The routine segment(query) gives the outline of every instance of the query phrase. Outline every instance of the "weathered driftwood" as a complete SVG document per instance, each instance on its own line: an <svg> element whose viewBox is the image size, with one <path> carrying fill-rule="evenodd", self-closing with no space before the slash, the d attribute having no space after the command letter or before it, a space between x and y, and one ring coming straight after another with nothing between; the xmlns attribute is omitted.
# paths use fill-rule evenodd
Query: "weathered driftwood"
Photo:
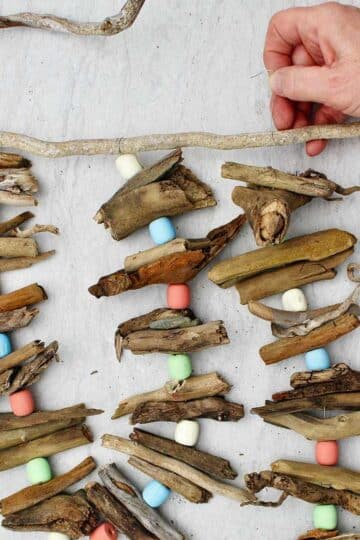
<svg viewBox="0 0 360 540"><path fill-rule="evenodd" d="M211 269L208 274L210 280L221 287L225 288L229 287L242 280L276 269L289 266L295 263L318 262L351 249L357 241L353 234L337 229L331 229L293 238L279 245L264 247L220 262Z"/></svg>
<svg viewBox="0 0 360 540"><path fill-rule="evenodd" d="M127 509L147 530L153 534L160 540L183 540L183 535L170 526L163 517L159 513L144 502L140 493L134 485L128 481L119 470L116 465L113 463L99 469L99 476L105 486L112 495L124 505Z"/></svg>
<svg viewBox="0 0 360 540"><path fill-rule="evenodd" d="M6 312L0 312L0 332L10 332L17 329L25 327L30 324L33 319L39 312L38 308L32 307L25 307Z"/></svg>
<svg viewBox="0 0 360 540"><path fill-rule="evenodd" d="M45 347L44 343L39 340L36 340L18 349L2 358L2 362L0 364L0 373L14 367L44 351Z"/></svg>
<svg viewBox="0 0 360 540"><path fill-rule="evenodd" d="M124 416L133 412L137 406L148 401L187 401L201 398L214 396L219 394L223 395L229 392L231 387L219 374L213 372L208 374L196 376L180 381L168 381L162 388L153 391L135 395L120 402L111 418L114 419ZM0 426L1 424L1 414L0 416Z"/></svg>
<svg viewBox="0 0 360 540"><path fill-rule="evenodd" d="M59 229L52 225L36 224L26 229L21 229L17 228L9 232L7 236L12 236L20 238L29 238L36 234L47 232L55 235L59 234Z"/></svg>
<svg viewBox="0 0 360 540"><path fill-rule="evenodd" d="M149 532L143 526L124 505L109 492L107 488L98 483L95 482L87 484L86 488L86 494L87 498L100 514L120 532L131 540L145 540L156 539L156 536Z"/></svg>
<svg viewBox="0 0 360 540"><path fill-rule="evenodd" d="M164 438L142 430L135 428L130 435L131 440L160 453L179 460L211 476L220 480L235 479L237 474L231 466L229 461L220 457L209 454L192 447L185 446L170 439Z"/></svg>
<svg viewBox="0 0 360 540"><path fill-rule="evenodd" d="M0 237L0 257L12 258L21 256L35 258L39 253L37 244L35 240L31 238L24 238Z"/></svg>
<svg viewBox="0 0 360 540"><path fill-rule="evenodd" d="M158 481L173 491L179 494L189 501L196 504L208 502L212 495L206 490L196 485L192 482L172 472L154 465L138 458L131 457L128 461L128 464L139 470L145 474Z"/></svg>
<svg viewBox="0 0 360 540"><path fill-rule="evenodd" d="M7 516L2 522L2 526L8 529L23 532L39 531L40 532L58 532L69 536L73 539L78 539L89 535L94 530L98 523L98 516L93 506L89 504L83 492L79 491L73 495L60 494L44 501L35 506Z"/></svg>
<svg viewBox="0 0 360 540"><path fill-rule="evenodd" d="M31 162L22 156L17 154L0 152L0 169L15 168L31 168Z"/></svg>
<svg viewBox="0 0 360 540"><path fill-rule="evenodd" d="M33 195L38 191L38 183L30 171L31 167L31 163L20 156L13 154L1 154L0 161L0 203L19 206L35 206L37 202ZM1 20L0 27L1 29Z"/></svg>
<svg viewBox="0 0 360 540"><path fill-rule="evenodd" d="M34 506L43 501L59 494L72 485L83 479L94 470L96 469L96 463L91 456L84 460L75 467L66 473L56 477L45 483L29 486L15 493L0 500L0 511L3 516L7 516Z"/></svg>
<svg viewBox="0 0 360 540"><path fill-rule="evenodd" d="M306 410L360 410L360 392L351 392L347 393L336 393L332 394L318 395L311 397L305 397L293 399L286 399L282 401L273 402L268 400L265 405L261 407L256 407L251 410L251 412L265 418L269 415L271 417L278 415L300 412Z"/></svg>
<svg viewBox="0 0 360 540"><path fill-rule="evenodd" d="M0 471L10 469L23 464L37 457L46 457L92 442L92 435L86 425L78 425L47 435L12 448L0 451Z"/></svg>
<svg viewBox="0 0 360 540"><path fill-rule="evenodd" d="M111 234L116 241L128 236L133 232L162 216L173 216L194 210L216 205L211 189L197 178L191 171L180 164L182 160L182 153L180 149L173 152L149 168L142 170L117 191L100 209L94 218L97 223L103 223L106 228L110 228ZM157 256L163 256L164 248L155 248ZM129 270L127 261L124 268L128 272L134 271L131 264ZM165 255L168 254L165 246Z"/></svg>
<svg viewBox="0 0 360 540"><path fill-rule="evenodd" d="M128 273L123 269L107 276L102 277L97 283L89 288L89 292L97 297L115 295L129 290L142 288L148 285L164 283L182 283L187 282L194 278L212 259L218 255L237 234L246 220L245 215L241 215L230 222L209 232L206 238L199 241L189 241L189 247L186 252L177 253L158 259L150 264L146 264L140 268L135 272Z"/></svg>
<svg viewBox="0 0 360 540"><path fill-rule="evenodd" d="M182 402L166 402L148 401L137 406L131 416L130 421L133 425L137 423L142 424L159 421L167 421L178 422L183 419L204 418L208 418L220 421L237 421L244 417L244 410L243 405L237 403L229 402L220 397L210 397L206 398Z"/></svg>
<svg viewBox="0 0 360 540"><path fill-rule="evenodd" d="M135 21L145 1L146 0L127 0L120 12L114 16L108 17L100 22L75 22L68 19L48 14L22 13L4 16L0 17L0 29L19 27L26 27L87 36L89 35L110 36L117 34L130 27Z"/></svg>
<svg viewBox="0 0 360 540"><path fill-rule="evenodd" d="M271 487L282 491L286 494L313 504L334 504L343 508L357 515L360 515L360 499L359 495L345 489L337 489L317 485L309 481L305 481L286 474L279 473L272 471L263 471L259 473L253 473L245 475L245 483L248 489L253 493L257 493L267 487Z"/></svg>
<svg viewBox="0 0 360 540"><path fill-rule="evenodd" d="M202 472L178 460L169 457L126 439L107 434L102 437L102 445L106 448L112 449L140 459L159 467L170 471L183 477L213 494L217 494L234 499L242 503L252 501L256 501L256 497L246 489L239 488L235 486L221 482L208 476Z"/></svg>
<svg viewBox="0 0 360 540"><path fill-rule="evenodd" d="M300 536L297 540L319 540L332 538L330 539L335 540L360 540L360 533L339 534L337 530L331 531L326 531L323 529L314 529L307 532Z"/></svg>
<svg viewBox="0 0 360 540"><path fill-rule="evenodd" d="M350 368L347 364L343 363L339 363L334 365L330 368L318 371L306 371L296 372L291 374L290 381L290 385L294 388L304 387L310 385L320 383L328 382L338 380L343 380L350 376L352 378L351 374L356 372Z"/></svg>
<svg viewBox="0 0 360 540"><path fill-rule="evenodd" d="M0 259L0 272L12 271L20 269L28 268L33 265L39 262L46 260L55 254L55 250L51 250L40 254L34 257L17 257L8 259L4 258L5 259Z"/></svg>
<svg viewBox="0 0 360 540"><path fill-rule="evenodd" d="M356 282L360 282L360 263L350 263L347 268L347 271L348 277L351 281Z"/></svg>
<svg viewBox="0 0 360 540"><path fill-rule="evenodd" d="M9 220L0 223L0 235L3 235L8 233L11 231L16 229L21 225L30 219L34 217L34 213L28 211L20 214L9 219Z"/></svg>
<svg viewBox="0 0 360 540"><path fill-rule="evenodd" d="M175 253L184 253L187 249L187 240L182 238L177 238L162 245L160 245L150 250L141 251L137 253L127 256L124 261L124 268L127 273L137 271L142 265L149 264L161 257L171 255Z"/></svg>
<svg viewBox="0 0 360 540"><path fill-rule="evenodd" d="M42 287L35 283L17 290L6 294L0 295L0 313L7 312L34 305L48 299L45 291Z"/></svg>

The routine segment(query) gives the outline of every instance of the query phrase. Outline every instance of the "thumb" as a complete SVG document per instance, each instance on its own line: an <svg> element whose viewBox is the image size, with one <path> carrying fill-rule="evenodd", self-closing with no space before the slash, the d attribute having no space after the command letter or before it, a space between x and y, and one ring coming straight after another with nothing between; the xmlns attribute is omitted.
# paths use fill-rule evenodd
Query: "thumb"
<svg viewBox="0 0 360 540"><path fill-rule="evenodd" d="M330 91L330 69L326 66L291 66L278 69L270 75L269 80L272 91L279 96L285 97L293 101L301 101L323 103L328 102Z"/></svg>

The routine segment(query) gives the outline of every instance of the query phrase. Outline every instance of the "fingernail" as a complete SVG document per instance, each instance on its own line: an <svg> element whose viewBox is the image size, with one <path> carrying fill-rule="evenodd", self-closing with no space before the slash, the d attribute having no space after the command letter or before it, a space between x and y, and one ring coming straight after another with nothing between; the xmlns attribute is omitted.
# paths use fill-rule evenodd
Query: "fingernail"
<svg viewBox="0 0 360 540"><path fill-rule="evenodd" d="M280 96L284 95L283 94L283 83L282 85L283 80L282 73L279 71L275 71L269 75L269 82L271 90L276 94Z"/></svg>

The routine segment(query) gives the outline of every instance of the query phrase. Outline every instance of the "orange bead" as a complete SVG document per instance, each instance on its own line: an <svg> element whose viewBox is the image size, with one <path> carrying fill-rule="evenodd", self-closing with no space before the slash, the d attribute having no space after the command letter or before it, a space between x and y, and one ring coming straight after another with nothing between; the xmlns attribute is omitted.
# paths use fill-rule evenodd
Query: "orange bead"
<svg viewBox="0 0 360 540"><path fill-rule="evenodd" d="M339 447L337 441L320 441L316 443L316 457L317 463L321 465L332 466L336 465L338 463L339 455Z"/></svg>
<svg viewBox="0 0 360 540"><path fill-rule="evenodd" d="M104 523L99 526L92 532L90 536L90 540L113 540L117 539L118 535L116 530L111 523Z"/></svg>
<svg viewBox="0 0 360 540"><path fill-rule="evenodd" d="M29 389L25 389L14 393L9 396L10 405L13 412L15 416L27 416L34 412L35 408L35 404L34 399L32 394Z"/></svg>
<svg viewBox="0 0 360 540"><path fill-rule="evenodd" d="M185 283L183 284L169 284L167 288L167 303L169 308L176 309L185 309L189 307L191 302L191 294L190 287Z"/></svg>

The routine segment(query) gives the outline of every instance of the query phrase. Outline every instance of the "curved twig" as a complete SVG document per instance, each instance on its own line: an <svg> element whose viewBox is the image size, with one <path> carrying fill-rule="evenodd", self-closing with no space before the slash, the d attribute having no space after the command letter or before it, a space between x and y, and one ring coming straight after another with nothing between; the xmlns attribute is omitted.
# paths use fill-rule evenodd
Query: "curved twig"
<svg viewBox="0 0 360 540"><path fill-rule="evenodd" d="M15 27L27 27L51 31L81 35L113 36L129 28L135 21L145 1L146 0L128 0L119 13L100 22L93 22L85 23L75 22L68 19L46 14L22 13L0 17L0 29Z"/></svg>

